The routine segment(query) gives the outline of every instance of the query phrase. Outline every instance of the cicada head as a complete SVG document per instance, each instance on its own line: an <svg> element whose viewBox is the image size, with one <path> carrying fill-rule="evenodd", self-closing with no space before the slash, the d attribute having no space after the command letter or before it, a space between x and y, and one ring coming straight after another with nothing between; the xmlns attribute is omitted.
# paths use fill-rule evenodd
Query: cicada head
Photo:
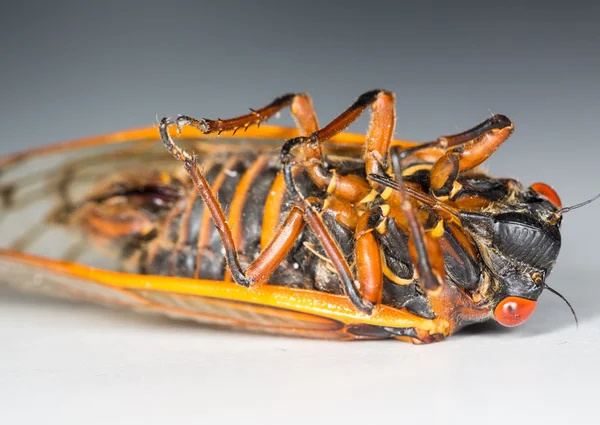
<svg viewBox="0 0 600 425"><path fill-rule="evenodd" d="M554 266L560 250L561 244L560 226L561 222L559 197L546 185L538 185L528 189L524 189L511 209L501 208L497 211L485 213L461 213L461 222L473 235L485 264L485 269L489 282L483 297L493 312L494 318L504 326L516 326L527 320L535 309L537 300L546 286L545 281Z"/></svg>

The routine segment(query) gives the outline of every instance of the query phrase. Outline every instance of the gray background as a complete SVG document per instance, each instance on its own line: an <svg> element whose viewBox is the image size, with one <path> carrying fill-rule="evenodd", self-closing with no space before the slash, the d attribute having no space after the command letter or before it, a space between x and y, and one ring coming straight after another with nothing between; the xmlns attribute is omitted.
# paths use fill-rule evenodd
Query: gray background
<svg viewBox="0 0 600 425"><path fill-rule="evenodd" d="M483 1L455 6L435 2L390 6L388 1L303 2L105 2L95 6L82 2L6 2L0 14L0 153L95 134L156 123L156 117L181 113L211 117L236 115L291 90L311 92L322 123L326 123L364 91L381 86L397 93L398 112L397 137L424 141L470 127L496 111L514 119L517 132L487 163L493 172L530 182L543 181L553 184L568 206L600 192L597 137L600 108L600 7L594 2L530 2L526 5ZM4 423L338 423L373 423L384 420L402 423L600 423L597 413L600 345L599 291L597 281L598 203L565 216L563 250L549 283L564 294L576 308L582 325L577 330L566 306L550 294L543 294L534 317L521 327L509 330L490 324L467 330L442 343L424 347L392 342L335 343L226 332L88 306L26 296L0 289L0 420ZM367 125L364 119L351 129L362 132Z"/></svg>

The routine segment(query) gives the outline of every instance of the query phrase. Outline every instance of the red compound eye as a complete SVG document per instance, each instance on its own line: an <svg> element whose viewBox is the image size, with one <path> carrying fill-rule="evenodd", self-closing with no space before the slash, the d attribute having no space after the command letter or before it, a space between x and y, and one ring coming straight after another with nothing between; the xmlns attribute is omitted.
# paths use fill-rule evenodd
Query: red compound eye
<svg viewBox="0 0 600 425"><path fill-rule="evenodd" d="M496 321L504 326L511 327L519 325L528 319L536 308L536 301L534 301L518 297L514 297L507 297L499 303L495 309L494 314Z"/></svg>
<svg viewBox="0 0 600 425"><path fill-rule="evenodd" d="M560 198L556 192L548 185L544 183L536 183L532 185L531 184L531 188L541 196L554 205L558 209L562 209L562 204Z"/></svg>

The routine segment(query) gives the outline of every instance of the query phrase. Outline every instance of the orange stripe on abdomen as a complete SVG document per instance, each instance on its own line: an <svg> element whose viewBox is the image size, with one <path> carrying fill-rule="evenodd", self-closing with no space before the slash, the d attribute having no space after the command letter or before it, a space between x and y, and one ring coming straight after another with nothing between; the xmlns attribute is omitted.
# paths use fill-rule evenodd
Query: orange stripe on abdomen
<svg viewBox="0 0 600 425"><path fill-rule="evenodd" d="M279 172L274 180L269 193L265 202L260 245L262 250L266 248L266 247L273 237L280 222L281 209L286 192L286 185L283 177L283 173Z"/></svg>
<svg viewBox="0 0 600 425"><path fill-rule="evenodd" d="M270 157L269 155L260 155L248 168L240 180L235 190L229 209L229 223L231 227L234 241L239 252L243 252L245 248L243 220L243 216L244 208L248 199L248 194L251 187L255 181L261 174L268 165ZM225 274L225 281L231 281L231 276L228 270Z"/></svg>

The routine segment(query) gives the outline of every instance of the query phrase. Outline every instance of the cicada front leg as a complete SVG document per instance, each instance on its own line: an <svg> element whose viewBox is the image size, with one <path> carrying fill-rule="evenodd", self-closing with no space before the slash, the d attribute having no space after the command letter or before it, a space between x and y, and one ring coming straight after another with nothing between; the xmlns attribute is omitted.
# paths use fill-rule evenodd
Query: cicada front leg
<svg viewBox="0 0 600 425"><path fill-rule="evenodd" d="M341 218L345 212L354 210L358 204L362 212L360 219L354 220L349 228L354 231L355 244L356 278L354 278L341 253L330 233L324 229L320 238L321 245L328 251L327 245L331 245L328 254L344 284L347 294L361 311L371 313L381 302L383 284L382 261L379 244L373 233L379 216L375 208L368 205L377 195L373 190L369 181L357 175L340 175L333 169L326 167L321 148L322 143L332 138L351 124L368 108L372 108L371 123L368 132L364 157L367 173L385 173L389 148L394 131L395 115L394 94L383 90L373 90L360 95L352 105L324 127L308 136L303 136L287 141L281 151L281 160L284 165L284 176L288 188L298 200L304 199L294 180L294 171L296 167L304 169L316 186L326 191L330 205L337 204ZM292 152L297 148L303 148L304 155L297 159Z"/></svg>
<svg viewBox="0 0 600 425"><path fill-rule="evenodd" d="M431 190L436 197L440 199L451 198L460 188L457 179L459 173L477 167L493 154L498 147L511 135L514 129L513 123L506 117L502 115L496 115L470 130L453 136L441 137L437 143L441 146L447 148L444 154L434 164L430 172Z"/></svg>

